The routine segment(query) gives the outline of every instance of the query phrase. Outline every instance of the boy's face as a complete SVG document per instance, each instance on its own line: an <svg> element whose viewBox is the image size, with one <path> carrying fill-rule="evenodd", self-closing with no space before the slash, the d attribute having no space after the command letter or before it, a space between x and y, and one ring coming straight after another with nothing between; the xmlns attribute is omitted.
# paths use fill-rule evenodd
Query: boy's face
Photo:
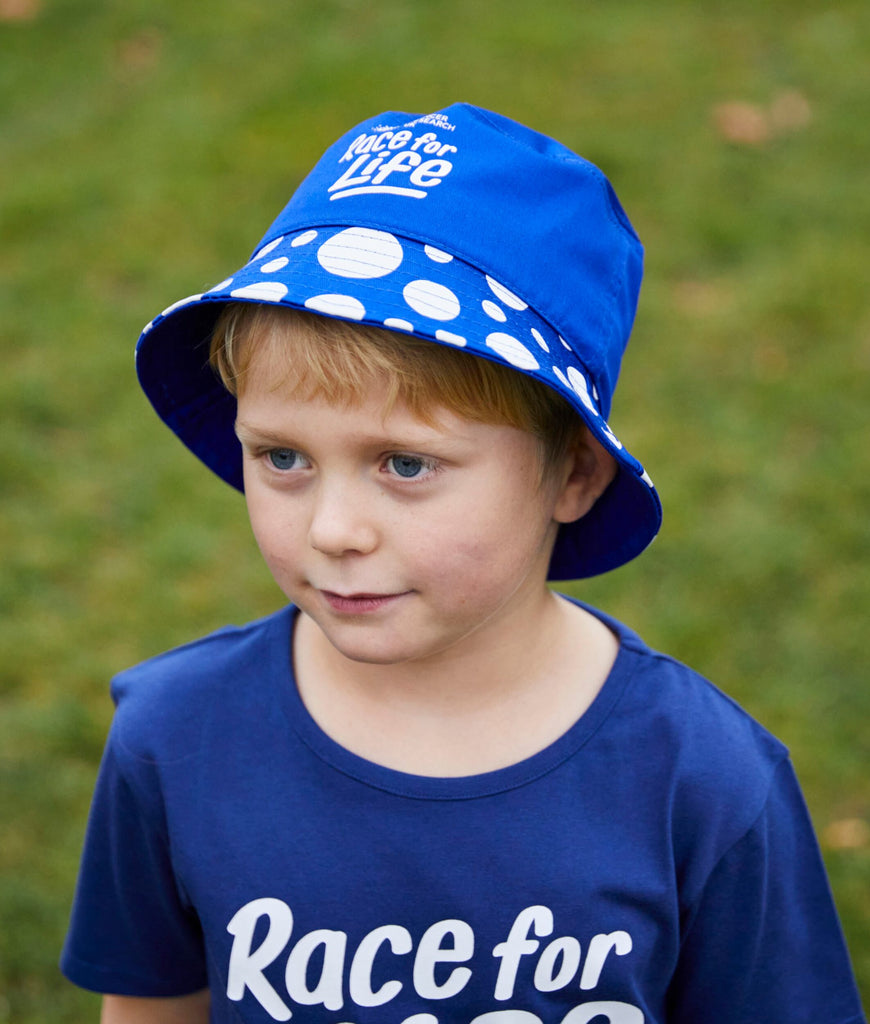
<svg viewBox="0 0 870 1024"><path fill-rule="evenodd" d="M300 398L287 388L275 388L267 368L254 359L239 397L237 431L244 450L245 493L254 534L269 567L284 594L315 621L336 650L351 660L390 665L428 659L479 641L496 643L534 619L547 595L546 574L558 523L559 481L542 481L539 444L531 434L511 427L475 423L443 410L436 427L424 423L400 405L384 416L385 388L353 407Z"/></svg>

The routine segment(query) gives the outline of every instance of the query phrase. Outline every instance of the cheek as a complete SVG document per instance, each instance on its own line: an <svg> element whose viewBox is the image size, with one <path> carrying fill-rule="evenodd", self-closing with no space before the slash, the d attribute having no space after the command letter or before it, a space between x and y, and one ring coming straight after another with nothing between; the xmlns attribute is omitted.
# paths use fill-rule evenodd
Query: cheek
<svg viewBox="0 0 870 1024"><path fill-rule="evenodd" d="M293 525L267 504L259 502L256 495L247 497L248 514L253 535L264 558L270 566L278 564L291 556L296 547L297 539Z"/></svg>
<svg viewBox="0 0 870 1024"><path fill-rule="evenodd" d="M425 549L428 561L436 575L450 580L465 593L481 593L499 585L502 581L524 570L539 547L538 524L532 525L527 518L516 517L492 510L488 514L476 517L467 513L448 524L443 520L437 531L427 538Z"/></svg>

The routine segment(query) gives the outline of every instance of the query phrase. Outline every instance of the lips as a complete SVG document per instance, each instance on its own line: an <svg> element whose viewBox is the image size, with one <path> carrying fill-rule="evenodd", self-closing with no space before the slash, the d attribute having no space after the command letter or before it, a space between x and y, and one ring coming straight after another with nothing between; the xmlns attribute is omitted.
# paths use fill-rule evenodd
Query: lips
<svg viewBox="0 0 870 1024"><path fill-rule="evenodd" d="M320 593L326 602L333 611L345 614L369 614L384 608L405 596L409 592L403 592L391 594L383 594L361 593L345 595L322 589Z"/></svg>

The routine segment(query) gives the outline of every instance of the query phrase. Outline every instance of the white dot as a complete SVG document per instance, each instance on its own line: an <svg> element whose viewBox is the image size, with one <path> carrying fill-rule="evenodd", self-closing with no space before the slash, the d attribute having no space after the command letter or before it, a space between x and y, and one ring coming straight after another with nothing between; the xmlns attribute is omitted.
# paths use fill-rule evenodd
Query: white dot
<svg viewBox="0 0 870 1024"><path fill-rule="evenodd" d="M569 366L567 370L567 375L572 388L579 397L585 406L591 411L597 414L597 410L589 394L588 382L583 374L573 366Z"/></svg>
<svg viewBox="0 0 870 1024"><path fill-rule="evenodd" d="M281 236L266 245L253 256L250 262L255 262L273 251L283 240L283 236Z"/></svg>
<svg viewBox="0 0 870 1024"><path fill-rule="evenodd" d="M416 312L431 319L442 321L452 320L459 315L461 309L459 301L455 294L444 286L428 280L415 280L406 285L403 291L403 295L408 305Z"/></svg>
<svg viewBox="0 0 870 1024"><path fill-rule="evenodd" d="M456 334L442 330L437 330L435 333L435 338L440 341L459 347L464 347L467 343L465 338Z"/></svg>
<svg viewBox="0 0 870 1024"><path fill-rule="evenodd" d="M266 273L270 273L278 271L282 269L288 265L289 261L288 257L281 257L262 265L261 272Z"/></svg>
<svg viewBox="0 0 870 1024"><path fill-rule="evenodd" d="M555 375L567 389L572 390L570 382L560 368L554 365L552 368Z"/></svg>
<svg viewBox="0 0 870 1024"><path fill-rule="evenodd" d="M487 275L486 279L489 286L493 292L503 303L516 310L523 310L527 308L527 304L521 299L502 285Z"/></svg>
<svg viewBox="0 0 870 1024"><path fill-rule="evenodd" d="M230 297L239 298L255 299L269 302L278 302L287 294L288 290L286 286L279 282L267 281L247 285L232 291Z"/></svg>
<svg viewBox="0 0 870 1024"><path fill-rule="evenodd" d="M546 352L549 352L549 348L545 340L539 331L535 328L531 328L531 332L535 340L541 349Z"/></svg>
<svg viewBox="0 0 870 1024"><path fill-rule="evenodd" d="M209 290L209 293L212 293L225 290L232 282L234 278L231 277L224 280Z"/></svg>
<svg viewBox="0 0 870 1024"><path fill-rule="evenodd" d="M616 449L621 449L624 447L606 423L603 426L603 431L605 436Z"/></svg>
<svg viewBox="0 0 870 1024"><path fill-rule="evenodd" d="M565 349L569 351L573 351L570 346L560 334L559 336L559 340Z"/></svg>
<svg viewBox="0 0 870 1024"><path fill-rule="evenodd" d="M145 326L140 333L143 335L148 333L153 328L154 324L154 320L150 320Z"/></svg>
<svg viewBox="0 0 870 1024"><path fill-rule="evenodd" d="M298 247L310 243L313 239L317 237L318 232L315 230L309 230L298 236L291 241L291 247Z"/></svg>
<svg viewBox="0 0 870 1024"><path fill-rule="evenodd" d="M357 279L372 279L382 277L397 269L403 258L403 250L398 240L390 233L367 228L357 227L341 231L323 243L318 250L317 258L322 267L330 273L339 277Z"/></svg>
<svg viewBox="0 0 870 1024"><path fill-rule="evenodd" d="M200 300L202 298L202 294L195 294L184 298L174 303L165 309L164 309L160 316L166 316L172 312L184 306Z"/></svg>
<svg viewBox="0 0 870 1024"><path fill-rule="evenodd" d="M322 294L308 299L304 302L305 307L326 314L360 321L365 315L365 308L359 300L350 296L338 294Z"/></svg>
<svg viewBox="0 0 870 1024"><path fill-rule="evenodd" d="M502 323L506 321L507 317L503 310L494 303L489 300L483 300L482 307L485 313L492 319Z"/></svg>
<svg viewBox="0 0 870 1024"><path fill-rule="evenodd" d="M648 487L653 488L654 486L653 482L651 478L645 469L642 474L641 479L646 483Z"/></svg>
<svg viewBox="0 0 870 1024"><path fill-rule="evenodd" d="M387 318L384 322L384 326L395 330L399 330L409 332L413 332L414 328L413 324L406 320L399 318Z"/></svg>
<svg viewBox="0 0 870 1024"><path fill-rule="evenodd" d="M424 245L424 251L427 256L434 261L440 263L448 263L452 261L454 257L450 254L429 245Z"/></svg>
<svg viewBox="0 0 870 1024"><path fill-rule="evenodd" d="M539 365L532 352L523 345L519 340L512 336L504 333L496 332L487 336L486 344L506 360L518 368L530 370L538 369Z"/></svg>

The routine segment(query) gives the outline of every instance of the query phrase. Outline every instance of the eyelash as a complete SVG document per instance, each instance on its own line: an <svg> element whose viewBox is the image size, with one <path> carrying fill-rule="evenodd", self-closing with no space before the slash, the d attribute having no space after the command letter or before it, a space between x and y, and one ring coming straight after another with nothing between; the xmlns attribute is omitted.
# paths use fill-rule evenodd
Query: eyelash
<svg viewBox="0 0 870 1024"><path fill-rule="evenodd" d="M384 463L387 468L390 463L403 459L410 462L419 463L424 471L422 475L406 476L394 470L391 474L396 478L406 482L413 483L428 479L433 475L440 471L440 467L436 460L406 453L394 453L385 458Z"/></svg>
<svg viewBox="0 0 870 1024"><path fill-rule="evenodd" d="M421 456L400 452L387 455L383 460L383 471L390 474L393 478L406 483L422 482L441 470L437 460ZM270 469L279 474L286 474L296 470L309 468L309 464L304 455L297 450L289 448L273 448L262 451L261 456L268 461ZM405 476L394 468L390 470L390 465L402 459L420 464L422 472L413 476ZM276 458L282 456L293 456L293 465L279 466L276 462ZM299 461L304 462L301 466L296 463Z"/></svg>
<svg viewBox="0 0 870 1024"><path fill-rule="evenodd" d="M296 465L290 466L279 466L275 461L275 457L281 455L293 455L294 461L305 458L300 452L294 449L286 448L276 448L266 450L262 454L268 461L272 469L279 473L286 473L293 469L304 468Z"/></svg>

